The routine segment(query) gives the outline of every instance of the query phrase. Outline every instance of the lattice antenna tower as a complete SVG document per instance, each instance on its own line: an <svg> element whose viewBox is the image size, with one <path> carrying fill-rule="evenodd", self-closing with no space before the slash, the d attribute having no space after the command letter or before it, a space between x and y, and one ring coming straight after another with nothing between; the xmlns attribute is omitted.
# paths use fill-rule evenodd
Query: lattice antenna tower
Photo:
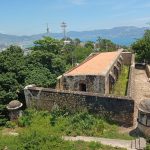
<svg viewBox="0 0 150 150"><path fill-rule="evenodd" d="M47 36L50 36L50 32L48 23L46 24L47 26L46 30Z"/></svg>
<svg viewBox="0 0 150 150"><path fill-rule="evenodd" d="M65 41L66 39L66 30L67 24L64 22L62 22L61 27L63 31L64 37Z"/></svg>

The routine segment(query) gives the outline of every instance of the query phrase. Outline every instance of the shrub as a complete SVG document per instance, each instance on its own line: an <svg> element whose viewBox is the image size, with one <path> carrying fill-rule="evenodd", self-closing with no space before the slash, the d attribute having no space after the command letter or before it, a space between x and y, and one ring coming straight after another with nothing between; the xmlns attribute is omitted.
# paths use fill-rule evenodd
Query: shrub
<svg viewBox="0 0 150 150"><path fill-rule="evenodd" d="M150 144L147 144L146 148L143 150L150 150Z"/></svg>
<svg viewBox="0 0 150 150"><path fill-rule="evenodd" d="M18 126L21 127L25 127L30 125L32 121L31 122L32 118L33 118L37 115L37 111L33 109L28 109L24 111L22 116L20 118L19 116L18 122ZM41 110L38 114L44 117L46 114L46 113L42 111Z"/></svg>
<svg viewBox="0 0 150 150"><path fill-rule="evenodd" d="M61 109L57 106L59 105L54 105L54 107L52 109L51 113L50 124L53 126L55 126L56 122L57 122L58 118L62 116L65 117L69 115L69 111L66 109Z"/></svg>
<svg viewBox="0 0 150 150"><path fill-rule="evenodd" d="M45 150L52 149L56 150L63 149L68 150L73 149L74 144L70 144L70 142L64 141L59 137L52 135L51 135L47 133L47 134L35 131L36 130L31 130L33 131L27 132L23 134L19 137L19 143L20 141L21 145L19 145L18 149L21 150L28 150L32 149L35 150L33 149L40 150Z"/></svg>
<svg viewBox="0 0 150 150"><path fill-rule="evenodd" d="M23 116L19 118L18 121L18 126L21 127L25 127L30 125L31 123L31 119L27 116Z"/></svg>
<svg viewBox="0 0 150 150"><path fill-rule="evenodd" d="M104 120L99 119L92 115L91 115L87 112L80 112L82 113L78 113L68 117L69 119L68 118L67 128L65 133L68 135L74 135L72 136L81 135L86 135L91 136L96 135L94 136L98 135L102 135L105 129Z"/></svg>
<svg viewBox="0 0 150 150"><path fill-rule="evenodd" d="M6 125L5 124L7 121L8 120L6 114L7 114L6 111L6 106L5 105L1 105L0 103L0 126Z"/></svg>
<svg viewBox="0 0 150 150"><path fill-rule="evenodd" d="M1 126L5 125L8 119L6 118L0 118L0 126Z"/></svg>
<svg viewBox="0 0 150 150"><path fill-rule="evenodd" d="M13 130L16 126L16 123L12 121L7 121L5 125L6 128L13 128Z"/></svg>
<svg viewBox="0 0 150 150"><path fill-rule="evenodd" d="M84 130L86 130L91 129L91 128L94 124L95 119L94 118L91 114L90 116L87 112L81 112L83 113L79 113L75 115L74 115L70 121L70 125L71 124L75 127L73 128L80 127Z"/></svg>

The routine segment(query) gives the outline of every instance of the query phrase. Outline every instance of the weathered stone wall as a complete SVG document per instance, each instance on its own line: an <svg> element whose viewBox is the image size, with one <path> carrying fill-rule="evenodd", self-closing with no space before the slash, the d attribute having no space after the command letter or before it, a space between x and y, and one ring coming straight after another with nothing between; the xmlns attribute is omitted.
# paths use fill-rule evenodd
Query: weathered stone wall
<svg viewBox="0 0 150 150"><path fill-rule="evenodd" d="M78 92L60 91L52 89L41 88L33 87L26 87L24 91L25 93L27 107L33 107L38 109L39 110L46 110L51 111L52 107L57 104L60 108L66 108L70 111L74 112L83 110L86 108L89 112L94 113L100 115L107 115L112 118L111 119L115 121L121 125L127 126L131 126L133 125L134 107L134 102L132 99L125 97L121 98L117 97L107 96L91 93Z"/></svg>
<svg viewBox="0 0 150 150"><path fill-rule="evenodd" d="M122 52L123 62L124 65L131 65L132 55L132 53L130 52Z"/></svg>
<svg viewBox="0 0 150 150"><path fill-rule="evenodd" d="M109 84L111 83L109 82L109 75L110 75L110 72L116 77L114 70L114 67L117 66L117 68L116 68L118 70L118 75L119 75L119 73L121 72L121 67L123 65L123 60L119 59L120 58L120 56L113 63L110 68L106 75L105 75L105 94L110 94L111 91L110 90L109 88L110 88L110 85ZM118 60L119 60L121 66L120 67L117 64L118 63ZM117 68L118 68L118 69Z"/></svg>
<svg viewBox="0 0 150 150"><path fill-rule="evenodd" d="M146 72L149 79L150 77L150 65L146 65Z"/></svg>
<svg viewBox="0 0 150 150"><path fill-rule="evenodd" d="M82 84L86 84L86 91L89 92L102 93L100 94L104 93L105 79L103 76L90 75L86 75L84 76L64 76L62 80L64 81L62 81L63 83L63 90L78 91L80 91L79 86L82 82Z"/></svg>
<svg viewBox="0 0 150 150"><path fill-rule="evenodd" d="M126 95L130 97L133 97L133 89L132 91L134 84L134 78L133 80L134 76L134 67L132 66L130 66L129 75L128 83L127 87L127 91Z"/></svg>
<svg viewBox="0 0 150 150"><path fill-rule="evenodd" d="M133 98L134 90L133 92L134 82L135 81L134 78L135 74L134 70L135 64L134 66L135 60L135 56L136 55L132 54L131 63L128 77L129 78L128 81L127 92L127 96Z"/></svg>

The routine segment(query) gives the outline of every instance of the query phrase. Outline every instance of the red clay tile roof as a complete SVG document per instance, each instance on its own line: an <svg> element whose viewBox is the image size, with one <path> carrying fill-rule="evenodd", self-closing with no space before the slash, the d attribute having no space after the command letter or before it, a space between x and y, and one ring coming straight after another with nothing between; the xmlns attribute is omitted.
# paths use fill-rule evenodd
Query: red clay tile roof
<svg viewBox="0 0 150 150"><path fill-rule="evenodd" d="M68 76L85 75L97 75L106 74L107 72L110 68L113 63L117 58L120 55L121 51L116 51L112 52L104 52L99 54L84 62L80 64L80 65L65 73L64 76Z"/></svg>

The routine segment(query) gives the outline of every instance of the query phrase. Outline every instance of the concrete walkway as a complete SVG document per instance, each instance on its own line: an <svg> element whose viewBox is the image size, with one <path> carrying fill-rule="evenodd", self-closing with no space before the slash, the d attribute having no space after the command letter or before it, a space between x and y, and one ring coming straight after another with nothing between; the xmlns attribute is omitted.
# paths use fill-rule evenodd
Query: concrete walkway
<svg viewBox="0 0 150 150"><path fill-rule="evenodd" d="M77 136L76 137L64 136L63 137L64 140L75 141L79 141L79 140L87 142L92 142L92 141L96 142L100 142L100 143L105 145L109 145L113 147L127 148L125 149L129 150L135 150L139 148L139 144L138 141L139 139L133 140L127 140L111 139L103 138L93 137ZM146 145L146 143L145 139L141 138L140 138L140 146L141 148L139 149L144 149ZM138 146L136 144L137 142Z"/></svg>
<svg viewBox="0 0 150 150"><path fill-rule="evenodd" d="M148 82L148 78L146 74L146 71L145 70L135 69L134 68L134 72L135 76L134 75L135 84L133 89L134 93L133 97L136 103L139 104L142 100L147 99L149 99L150 97L150 82Z"/></svg>
<svg viewBox="0 0 150 150"><path fill-rule="evenodd" d="M132 90L134 91L132 97L134 99L135 103L135 111L134 116L135 126L136 126L138 115L138 108L141 101L145 99L150 99L150 82L148 82L148 78L145 70L139 69L135 69L134 67L134 85Z"/></svg>

